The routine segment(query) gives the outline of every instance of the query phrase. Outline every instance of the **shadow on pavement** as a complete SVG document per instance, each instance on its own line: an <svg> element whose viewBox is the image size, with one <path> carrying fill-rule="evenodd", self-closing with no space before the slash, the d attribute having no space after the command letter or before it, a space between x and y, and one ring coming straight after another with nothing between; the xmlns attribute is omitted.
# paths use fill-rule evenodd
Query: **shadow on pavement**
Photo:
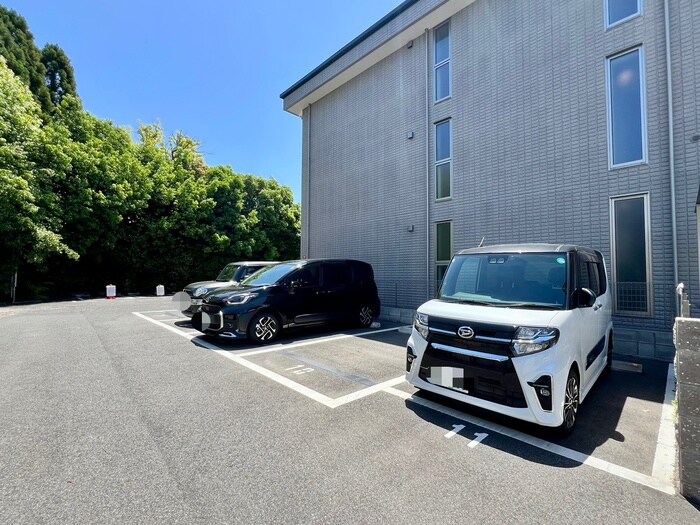
<svg viewBox="0 0 700 525"><path fill-rule="evenodd" d="M511 418L424 391L417 392L415 396L430 400L485 420L496 423L591 456L596 450L612 441L619 443L634 442L635 450L641 437L634 430L641 427L646 429L653 438L647 436L642 450L628 451L617 456L628 457L638 453L645 455L639 462L652 463L660 420L660 408L663 403L666 385L667 363L635 359L643 364L643 373L613 371L600 377L580 408L577 426L572 435L565 438L557 436L555 430ZM506 438L489 441L490 445L532 461L561 466L575 466L580 463L555 456ZM406 406L423 419L449 430L455 419L408 400ZM629 400L641 400L653 403L658 410L638 410L627 419L633 422L620 425L620 419L626 408L629 412Z"/></svg>

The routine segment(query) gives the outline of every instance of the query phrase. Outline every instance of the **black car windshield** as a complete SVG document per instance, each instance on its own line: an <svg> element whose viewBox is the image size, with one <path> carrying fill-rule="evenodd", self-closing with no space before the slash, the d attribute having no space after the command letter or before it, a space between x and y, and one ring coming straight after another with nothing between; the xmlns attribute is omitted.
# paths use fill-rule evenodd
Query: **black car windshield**
<svg viewBox="0 0 700 525"><path fill-rule="evenodd" d="M298 268L298 263L282 263L276 265L263 268L248 277L241 282L241 285L246 286L263 286L276 284L290 273Z"/></svg>
<svg viewBox="0 0 700 525"><path fill-rule="evenodd" d="M445 301L504 307L562 309L566 304L567 291L568 259L565 253L508 253L504 254L480 254L455 256L447 270L438 297Z"/></svg>
<svg viewBox="0 0 700 525"><path fill-rule="evenodd" d="M231 263L224 267L218 276L217 275L216 281L223 282L230 281L234 280L234 277L240 265L235 264Z"/></svg>

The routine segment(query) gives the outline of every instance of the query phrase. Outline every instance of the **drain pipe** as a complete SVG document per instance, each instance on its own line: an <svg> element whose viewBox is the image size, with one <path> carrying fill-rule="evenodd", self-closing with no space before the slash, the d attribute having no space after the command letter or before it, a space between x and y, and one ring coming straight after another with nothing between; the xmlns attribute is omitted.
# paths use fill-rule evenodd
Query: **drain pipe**
<svg viewBox="0 0 700 525"><path fill-rule="evenodd" d="M426 189L426 299L431 300L430 291L430 176L431 178L430 167L429 149L430 131L429 113L430 99L429 85L430 71L429 36L429 30L427 27L424 32L425 38L425 55L426 59L425 84L425 141Z"/></svg>
<svg viewBox="0 0 700 525"><path fill-rule="evenodd" d="M302 259L308 259L310 252L310 203L311 199L310 195L311 187L311 126L312 104L309 104L307 113L308 119L305 132L306 148L306 200L302 194L302 214L305 213L305 219L303 221L305 228L302 228L302 234L305 234L306 246L305 253L303 249L303 241L300 245Z"/></svg>
<svg viewBox="0 0 700 525"><path fill-rule="evenodd" d="M674 286L678 284L679 277L678 266L677 222L676 203L674 141L673 112L673 90L670 41L670 25L669 4L668 0L664 0L664 18L665 40L666 68L667 90L668 129L669 139L669 161L671 193L672 235ZM678 302L676 302L676 316L680 311Z"/></svg>

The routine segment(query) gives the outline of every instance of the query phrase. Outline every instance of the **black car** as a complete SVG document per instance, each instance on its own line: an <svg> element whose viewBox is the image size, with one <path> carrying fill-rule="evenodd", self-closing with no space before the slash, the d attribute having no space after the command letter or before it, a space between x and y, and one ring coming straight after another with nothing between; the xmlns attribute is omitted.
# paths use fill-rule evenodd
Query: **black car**
<svg viewBox="0 0 700 525"><path fill-rule="evenodd" d="M243 261L228 263L221 271L214 281L205 281L195 282L187 285L183 290L190 298L190 304L181 312L190 318L195 313L199 311L204 296L212 291L237 285L243 280L257 271L262 268L278 264L278 261ZM181 308L185 307L184 303Z"/></svg>
<svg viewBox="0 0 700 525"><path fill-rule="evenodd" d="M314 325L343 320L350 320L361 326L368 327L380 312L380 304L372 267L368 263L352 260L306 260L285 262L261 270L245 280L238 286L213 292L206 296L202 305L202 310L192 317L192 326L206 334L238 339L248 338L257 344L268 343L276 339L283 328L308 325Z"/></svg>

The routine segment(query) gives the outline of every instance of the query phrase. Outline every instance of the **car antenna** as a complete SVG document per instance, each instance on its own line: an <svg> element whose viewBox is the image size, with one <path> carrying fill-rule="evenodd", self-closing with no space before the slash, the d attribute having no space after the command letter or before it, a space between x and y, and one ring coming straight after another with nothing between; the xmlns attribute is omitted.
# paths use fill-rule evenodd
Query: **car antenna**
<svg viewBox="0 0 700 525"><path fill-rule="evenodd" d="M482 247L485 240L485 236L483 236L478 246L479 248Z"/></svg>

